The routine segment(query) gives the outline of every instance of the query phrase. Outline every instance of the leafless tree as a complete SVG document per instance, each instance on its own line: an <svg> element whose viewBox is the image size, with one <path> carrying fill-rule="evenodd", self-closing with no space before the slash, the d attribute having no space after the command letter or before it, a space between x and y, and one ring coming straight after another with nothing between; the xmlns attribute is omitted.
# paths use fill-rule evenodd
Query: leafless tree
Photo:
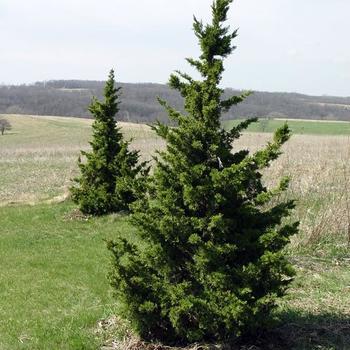
<svg viewBox="0 0 350 350"><path fill-rule="evenodd" d="M1 135L5 135L4 134L6 130L11 130L12 127L10 123L7 119L0 119L0 129Z"/></svg>

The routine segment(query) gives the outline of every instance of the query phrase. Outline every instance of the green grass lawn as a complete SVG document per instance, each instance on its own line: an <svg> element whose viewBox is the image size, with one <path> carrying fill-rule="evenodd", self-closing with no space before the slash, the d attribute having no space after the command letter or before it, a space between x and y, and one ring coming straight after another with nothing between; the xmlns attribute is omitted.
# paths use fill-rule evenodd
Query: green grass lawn
<svg viewBox="0 0 350 350"><path fill-rule="evenodd" d="M0 283L0 350L29 349L97 349L101 342L95 333L97 321L113 314L115 306L106 276L108 269L109 255L104 239L109 239L121 232L127 234L132 231L125 217L111 216L86 221L64 219L72 210L72 205L64 203L52 205L22 206L4 207L0 208L1 225L0 246L0 264L1 268Z"/></svg>
<svg viewBox="0 0 350 350"><path fill-rule="evenodd" d="M287 120L289 126L294 134L317 135L350 135L350 122L324 121L291 120ZM258 122L250 125L247 131L254 132L273 132L279 127L283 125L285 121L284 120L270 119L262 119ZM239 120L228 120L223 122L224 127L228 129L238 124Z"/></svg>

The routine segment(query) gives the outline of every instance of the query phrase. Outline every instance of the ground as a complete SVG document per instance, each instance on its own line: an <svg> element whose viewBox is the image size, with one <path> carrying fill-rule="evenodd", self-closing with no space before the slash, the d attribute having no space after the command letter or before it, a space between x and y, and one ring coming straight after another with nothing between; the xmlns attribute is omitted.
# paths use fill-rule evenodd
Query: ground
<svg viewBox="0 0 350 350"><path fill-rule="evenodd" d="M80 214L68 198L69 181L77 172L76 162L80 149L88 149L91 120L51 117L6 116L13 126L12 131L0 138L0 258L2 270L0 277L0 350L33 349L96 349L120 346L125 350L134 343L142 346L135 337L123 338L125 331L117 317L118 307L108 283L109 255L105 241L122 234L132 234L134 229L123 215L112 215L99 218L86 217ZM271 335L259 344L249 345L249 349L350 349L350 251L348 231L350 224L348 189L350 160L348 136L302 135L296 134L284 148L284 154L265 174L265 183L273 185L281 175L291 175L291 187L286 195L297 199L297 209L293 217L301 222L301 234L294 238L286 252L297 269L297 276L287 296L282 300L276 313L280 321ZM127 136L134 138L133 147L141 149L143 159L150 159L155 149L164 147L147 126L123 123L123 130ZM248 148L254 151L267 142L271 135L267 133L246 133L235 145L235 149ZM318 123L314 123L314 134L319 130Z"/></svg>

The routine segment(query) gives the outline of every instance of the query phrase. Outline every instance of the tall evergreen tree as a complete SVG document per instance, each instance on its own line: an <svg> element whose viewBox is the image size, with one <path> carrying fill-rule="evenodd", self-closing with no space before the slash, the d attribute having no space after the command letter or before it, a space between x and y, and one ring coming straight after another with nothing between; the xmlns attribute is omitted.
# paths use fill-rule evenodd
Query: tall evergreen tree
<svg viewBox="0 0 350 350"><path fill-rule="evenodd" d="M293 200L273 205L269 200L287 188L288 181L283 178L278 188L269 190L263 185L261 171L280 155L282 146L291 135L286 125L276 131L273 140L263 149L251 155L248 151L232 152L232 144L253 120L244 121L229 131L222 129L220 122L221 113L245 99L248 93L222 100L223 90L219 86L223 70L223 61L234 49L230 41L237 36L237 31L231 32L224 24L232 0L214 0L212 7L212 22L206 25L194 18L194 31L200 43L201 55L199 59L186 59L201 75L203 80L197 80L181 72L171 75L170 86L180 91L185 100L186 115L170 107L165 101L160 101L177 125L174 129L160 123L153 128L166 142L166 150L159 153L149 189L149 196L136 203L132 220L138 228L139 244L122 238L110 243L109 248L114 255L113 268L110 277L119 301L123 302L125 315L143 338L185 342L209 340L214 341L224 341L248 333L253 333L266 325L279 297L283 295L293 275L293 270L284 255L282 250L289 241L289 237L297 232L297 223L283 225L283 218L287 217L294 206Z"/></svg>
<svg viewBox="0 0 350 350"><path fill-rule="evenodd" d="M139 159L139 155L138 151L130 151L128 148L130 141L125 141L122 133L117 124L115 117L118 112L120 87L116 89L115 84L114 70L111 70L104 89L104 102L93 99L89 109L95 119L92 126L93 132L92 140L90 143L92 150L89 152L82 151L81 154L86 161L81 162L81 157L79 157L79 167L81 172L81 176L75 179L76 185L71 188L73 201L77 203L83 213L95 215L100 215L123 210L128 210L129 206L138 196L143 188L144 180L143 175L148 172L145 163L138 163Z"/></svg>

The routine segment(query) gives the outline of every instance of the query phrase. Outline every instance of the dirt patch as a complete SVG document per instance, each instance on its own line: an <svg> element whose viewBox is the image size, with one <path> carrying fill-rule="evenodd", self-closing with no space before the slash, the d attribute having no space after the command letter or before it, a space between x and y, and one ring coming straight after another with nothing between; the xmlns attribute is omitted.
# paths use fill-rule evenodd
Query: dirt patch
<svg viewBox="0 0 350 350"><path fill-rule="evenodd" d="M91 215L88 215L83 213L78 209L76 208L64 215L64 220L67 221L88 221L91 217Z"/></svg>
<svg viewBox="0 0 350 350"><path fill-rule="evenodd" d="M229 344L204 344L196 343L186 346L169 346L159 343L152 343L143 341L131 331L129 323L115 316L113 316L99 322L97 328L96 333L104 339L104 343L100 350L280 350L284 350L288 348L282 340L279 332L277 332L266 334L258 338L255 342L257 345L248 340L243 343Z"/></svg>

